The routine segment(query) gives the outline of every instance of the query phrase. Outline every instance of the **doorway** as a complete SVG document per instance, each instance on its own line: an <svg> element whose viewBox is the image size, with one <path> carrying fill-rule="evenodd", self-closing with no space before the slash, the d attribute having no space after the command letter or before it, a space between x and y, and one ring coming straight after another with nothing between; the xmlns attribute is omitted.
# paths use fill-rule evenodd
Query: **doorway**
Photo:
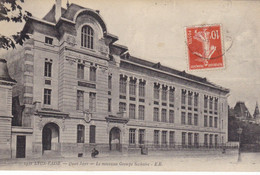
<svg viewBox="0 0 260 175"><path fill-rule="evenodd" d="M42 146L43 152L48 150L57 151L58 151L59 147L59 128L57 124L53 123L49 123L45 125L42 132Z"/></svg>
<svg viewBox="0 0 260 175"><path fill-rule="evenodd" d="M25 158L26 152L26 136L17 136L16 149L17 147L16 152L16 158Z"/></svg>
<svg viewBox="0 0 260 175"><path fill-rule="evenodd" d="M119 128L115 127L110 130L109 141L110 150L113 151L121 151L121 147L120 136L120 132L121 132Z"/></svg>

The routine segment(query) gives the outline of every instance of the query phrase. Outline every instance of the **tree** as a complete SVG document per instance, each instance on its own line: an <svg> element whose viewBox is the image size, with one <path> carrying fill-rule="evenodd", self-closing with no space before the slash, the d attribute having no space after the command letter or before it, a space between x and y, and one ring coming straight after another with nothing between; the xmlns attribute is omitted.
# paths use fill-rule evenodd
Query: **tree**
<svg viewBox="0 0 260 175"><path fill-rule="evenodd" d="M20 23L28 21L29 17L33 15L31 13L27 11L23 11L23 10L20 4L25 2L23 1L25 0L0 0L0 22L3 21L9 22ZM15 48L16 43L17 44L22 45L26 39L29 39L29 35L25 32L23 31L21 31L11 36L7 36L0 34L0 49L4 49Z"/></svg>

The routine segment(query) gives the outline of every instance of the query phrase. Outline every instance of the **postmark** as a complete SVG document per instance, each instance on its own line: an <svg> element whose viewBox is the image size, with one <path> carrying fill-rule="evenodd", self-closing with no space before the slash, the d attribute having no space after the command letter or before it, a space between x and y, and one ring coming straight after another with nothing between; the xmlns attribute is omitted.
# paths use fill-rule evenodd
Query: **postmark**
<svg viewBox="0 0 260 175"><path fill-rule="evenodd" d="M223 42L223 38L221 30L221 25L219 24L215 24L213 25L205 25L188 27L187 26L185 30L186 34L187 49L188 63L189 70L210 69L223 68L225 67L224 60Z"/></svg>

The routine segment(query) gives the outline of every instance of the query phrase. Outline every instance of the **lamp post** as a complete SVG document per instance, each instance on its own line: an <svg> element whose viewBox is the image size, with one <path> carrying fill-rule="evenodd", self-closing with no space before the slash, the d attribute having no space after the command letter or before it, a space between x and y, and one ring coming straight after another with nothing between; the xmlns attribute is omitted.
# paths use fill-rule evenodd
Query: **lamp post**
<svg viewBox="0 0 260 175"><path fill-rule="evenodd" d="M239 142L238 155L238 162L242 161L241 160L241 149L240 151L241 143L241 139L242 129L240 126L237 130L237 132L239 136Z"/></svg>

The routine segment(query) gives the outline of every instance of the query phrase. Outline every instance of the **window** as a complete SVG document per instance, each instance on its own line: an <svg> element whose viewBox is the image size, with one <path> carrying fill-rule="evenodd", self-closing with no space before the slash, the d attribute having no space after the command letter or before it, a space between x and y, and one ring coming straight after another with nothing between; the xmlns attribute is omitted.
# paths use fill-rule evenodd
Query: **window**
<svg viewBox="0 0 260 175"><path fill-rule="evenodd" d="M192 113L188 113L188 125L192 125Z"/></svg>
<svg viewBox="0 0 260 175"><path fill-rule="evenodd" d="M162 109L161 112L161 122L167 122L167 110L166 109Z"/></svg>
<svg viewBox="0 0 260 175"><path fill-rule="evenodd" d="M89 139L90 143L97 143L95 142L96 134L96 126L94 125L90 125L90 129L89 136L90 138Z"/></svg>
<svg viewBox="0 0 260 175"><path fill-rule="evenodd" d="M213 117L211 115L209 118L209 127L213 127Z"/></svg>
<svg viewBox="0 0 260 175"><path fill-rule="evenodd" d="M93 29L89 26L83 26L81 32L81 46L87 48L93 49L93 39L94 33Z"/></svg>
<svg viewBox="0 0 260 175"><path fill-rule="evenodd" d="M135 96L136 94L136 81L134 80L130 80L129 83L129 95Z"/></svg>
<svg viewBox="0 0 260 175"><path fill-rule="evenodd" d="M185 146L186 144L186 133L184 132L182 132L182 146Z"/></svg>
<svg viewBox="0 0 260 175"><path fill-rule="evenodd" d="M213 145L213 136L214 135L210 134L210 138L209 141L210 143L209 144L211 148Z"/></svg>
<svg viewBox="0 0 260 175"><path fill-rule="evenodd" d="M135 144L136 143L135 140L135 129L129 129L129 144Z"/></svg>
<svg viewBox="0 0 260 175"><path fill-rule="evenodd" d="M48 44L52 45L53 43L53 38L47 37L45 37L45 43Z"/></svg>
<svg viewBox="0 0 260 175"><path fill-rule="evenodd" d="M119 84L119 92L123 94L126 94L126 87L127 83L126 78L120 77Z"/></svg>
<svg viewBox="0 0 260 175"><path fill-rule="evenodd" d="M139 82L139 97L145 97L145 82Z"/></svg>
<svg viewBox="0 0 260 175"><path fill-rule="evenodd" d="M200 134L196 133L194 135L194 146L197 146L195 147L199 146L199 135Z"/></svg>
<svg viewBox="0 0 260 175"><path fill-rule="evenodd" d="M51 89L44 89L44 104L50 105L51 103Z"/></svg>
<svg viewBox="0 0 260 175"><path fill-rule="evenodd" d="M82 79L84 79L84 65L82 64L78 64L77 74L77 78Z"/></svg>
<svg viewBox="0 0 260 175"><path fill-rule="evenodd" d="M167 85L165 88L163 85L162 92L162 97L161 95L162 101L167 101Z"/></svg>
<svg viewBox="0 0 260 175"><path fill-rule="evenodd" d="M77 143L84 143L84 139L85 127L82 125L77 125Z"/></svg>
<svg viewBox="0 0 260 175"><path fill-rule="evenodd" d="M139 144L144 144L145 140L145 130L144 129L140 129L139 132Z"/></svg>
<svg viewBox="0 0 260 175"><path fill-rule="evenodd" d="M154 99L159 100L159 93L160 89L159 91L159 85L154 84Z"/></svg>
<svg viewBox="0 0 260 175"><path fill-rule="evenodd" d="M51 77L52 67L52 63L50 62L45 62L44 71L44 76L47 77Z"/></svg>
<svg viewBox="0 0 260 175"><path fill-rule="evenodd" d="M184 105L186 104L186 91L184 90L182 90L181 100L181 104Z"/></svg>
<svg viewBox="0 0 260 175"><path fill-rule="evenodd" d="M129 118L131 119L135 119L135 104L130 104L129 107Z"/></svg>
<svg viewBox="0 0 260 175"><path fill-rule="evenodd" d="M169 134L169 141L170 147L174 147L174 131L170 131Z"/></svg>
<svg viewBox="0 0 260 175"><path fill-rule="evenodd" d="M215 98L214 105L214 110L217 111L218 111L218 100L219 99Z"/></svg>
<svg viewBox="0 0 260 175"><path fill-rule="evenodd" d="M96 110L96 93L94 93L90 92L89 95L89 109L91 112L95 112Z"/></svg>
<svg viewBox="0 0 260 175"><path fill-rule="evenodd" d="M162 131L162 146L166 147L167 145L167 131Z"/></svg>
<svg viewBox="0 0 260 175"><path fill-rule="evenodd" d="M208 107L208 97L206 96L204 96L204 108L207 109Z"/></svg>
<svg viewBox="0 0 260 175"><path fill-rule="evenodd" d="M185 124L186 123L185 119L186 118L185 114L186 116L185 112L182 112L181 115L181 124Z"/></svg>
<svg viewBox="0 0 260 175"><path fill-rule="evenodd" d="M192 92L189 92L188 95L188 105L191 106L192 104Z"/></svg>
<svg viewBox="0 0 260 175"><path fill-rule="evenodd" d="M208 134L204 134L204 146L208 146Z"/></svg>
<svg viewBox="0 0 260 175"><path fill-rule="evenodd" d="M169 100L172 104L174 101L174 89L172 88L170 88L169 95Z"/></svg>
<svg viewBox="0 0 260 175"><path fill-rule="evenodd" d="M188 145L191 146L192 146L192 133L188 133Z"/></svg>
<svg viewBox="0 0 260 175"><path fill-rule="evenodd" d="M198 114L194 114L194 125L197 126L198 126Z"/></svg>
<svg viewBox="0 0 260 175"><path fill-rule="evenodd" d="M112 89L112 75L109 75L108 78L108 89Z"/></svg>
<svg viewBox="0 0 260 175"><path fill-rule="evenodd" d="M198 93L195 93L194 96L194 107L198 107Z"/></svg>
<svg viewBox="0 0 260 175"><path fill-rule="evenodd" d="M212 110L213 108L213 98L210 98L209 105L209 110Z"/></svg>
<svg viewBox="0 0 260 175"><path fill-rule="evenodd" d="M158 130L154 130L154 145L159 145L159 131Z"/></svg>
<svg viewBox="0 0 260 175"><path fill-rule="evenodd" d="M204 119L204 127L207 127L208 125L208 118L205 114Z"/></svg>
<svg viewBox="0 0 260 175"><path fill-rule="evenodd" d="M77 110L83 110L84 108L84 91L82 91L78 90L77 93Z"/></svg>
<svg viewBox="0 0 260 175"><path fill-rule="evenodd" d="M175 111L171 110L169 112L169 123L174 123L174 112Z"/></svg>
<svg viewBox="0 0 260 175"><path fill-rule="evenodd" d="M126 103L120 102L119 105L119 112L123 112L126 111Z"/></svg>
<svg viewBox="0 0 260 175"><path fill-rule="evenodd" d="M96 81L96 67L90 67L90 81Z"/></svg>
<svg viewBox="0 0 260 175"><path fill-rule="evenodd" d="M215 135L215 147L219 146L218 145L218 135Z"/></svg>
<svg viewBox="0 0 260 175"><path fill-rule="evenodd" d="M139 118L138 116L139 120L144 120L145 112L145 107L143 105L139 105L139 107L138 112L139 110L138 114L139 112Z"/></svg>
<svg viewBox="0 0 260 175"><path fill-rule="evenodd" d="M217 128L218 126L218 117L215 117L214 120L214 127Z"/></svg>
<svg viewBox="0 0 260 175"><path fill-rule="evenodd" d="M158 108L154 108L154 110L153 114L154 112L153 117L154 122L155 121L159 121L159 109Z"/></svg>
<svg viewBox="0 0 260 175"><path fill-rule="evenodd" d="M111 107L112 99L108 99L108 112L111 112Z"/></svg>

